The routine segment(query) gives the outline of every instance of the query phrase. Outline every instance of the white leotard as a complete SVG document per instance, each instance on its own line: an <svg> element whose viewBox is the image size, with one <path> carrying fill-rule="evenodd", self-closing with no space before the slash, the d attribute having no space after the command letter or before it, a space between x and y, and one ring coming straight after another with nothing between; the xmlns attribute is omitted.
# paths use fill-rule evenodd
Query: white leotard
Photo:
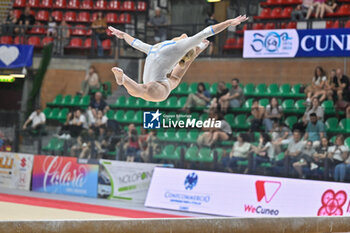
<svg viewBox="0 0 350 233"><path fill-rule="evenodd" d="M191 49L195 47L199 44L205 39L215 34L212 27L210 26L193 36L182 39L178 41L174 41L170 40L165 41L152 46L141 41L136 38L131 44L131 46L147 54L144 69L143 77L143 81L145 84L151 82L161 82L168 81L167 76L173 69L178 63L181 59Z"/></svg>

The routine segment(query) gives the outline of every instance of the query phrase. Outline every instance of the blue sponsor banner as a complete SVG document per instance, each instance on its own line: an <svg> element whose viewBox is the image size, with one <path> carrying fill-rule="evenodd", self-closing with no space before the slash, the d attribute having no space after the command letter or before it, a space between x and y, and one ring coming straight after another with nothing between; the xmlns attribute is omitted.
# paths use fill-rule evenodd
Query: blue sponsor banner
<svg viewBox="0 0 350 233"><path fill-rule="evenodd" d="M270 58L305 57L345 57L350 56L350 29L344 29L329 29L307 30L284 29L268 30L245 30L244 37L243 58Z"/></svg>
<svg viewBox="0 0 350 233"><path fill-rule="evenodd" d="M0 44L0 68L15 68L28 67L32 66L33 49L33 45L10 45Z"/></svg>

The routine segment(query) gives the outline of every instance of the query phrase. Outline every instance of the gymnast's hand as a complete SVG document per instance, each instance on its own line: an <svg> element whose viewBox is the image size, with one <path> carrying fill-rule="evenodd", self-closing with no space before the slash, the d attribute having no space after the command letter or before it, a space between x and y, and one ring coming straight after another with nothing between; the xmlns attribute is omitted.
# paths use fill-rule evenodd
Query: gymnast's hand
<svg viewBox="0 0 350 233"><path fill-rule="evenodd" d="M233 19L228 20L231 26L236 26L242 23L243 22L247 21L248 19L249 18L245 15L241 16L241 15Z"/></svg>
<svg viewBox="0 0 350 233"><path fill-rule="evenodd" d="M115 27L109 26L108 28L112 33L114 35L118 38L120 39L124 39L125 32L123 32L119 30L114 28Z"/></svg>

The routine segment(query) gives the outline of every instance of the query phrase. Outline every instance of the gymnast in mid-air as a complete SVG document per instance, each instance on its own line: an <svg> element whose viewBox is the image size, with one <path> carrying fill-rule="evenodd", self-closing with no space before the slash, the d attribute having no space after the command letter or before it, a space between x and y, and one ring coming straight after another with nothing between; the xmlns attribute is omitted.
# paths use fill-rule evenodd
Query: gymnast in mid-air
<svg viewBox="0 0 350 233"><path fill-rule="evenodd" d="M128 34L112 27L108 27L111 32L119 39L123 39L130 45L136 49L143 52L147 55L144 68L143 79L143 84L139 84L124 74L122 69L115 67L111 68L114 74L118 85L124 85L130 95L141 98L147 101L158 102L166 100L172 90L176 88L181 81L182 78L195 58L207 47L209 42L205 39L220 32L231 26L236 26L248 19L245 15L230 19L225 21L208 27L193 36L189 37L185 34L183 34L179 37L156 44L152 46L132 37Z"/></svg>

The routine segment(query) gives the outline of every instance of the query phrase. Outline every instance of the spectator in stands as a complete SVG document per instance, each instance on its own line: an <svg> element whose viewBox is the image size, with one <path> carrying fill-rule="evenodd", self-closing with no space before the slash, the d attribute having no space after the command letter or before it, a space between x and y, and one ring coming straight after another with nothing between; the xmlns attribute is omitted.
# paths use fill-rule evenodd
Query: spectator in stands
<svg viewBox="0 0 350 233"><path fill-rule="evenodd" d="M210 102L210 96L211 98L209 91L207 91L205 86L204 83L200 82L202 83L198 83L197 89L197 93L193 94L194 93L189 94L189 95L183 108L182 111L189 112L190 109L192 108L199 107L203 107L207 106Z"/></svg>
<svg viewBox="0 0 350 233"><path fill-rule="evenodd" d="M339 67L336 71L336 74L331 83L331 85L333 92L333 97L335 97L334 99L338 100L339 101L346 100L350 100L350 92L349 87L350 89L350 83L349 78L345 75L343 73L341 69Z"/></svg>
<svg viewBox="0 0 350 233"><path fill-rule="evenodd" d="M112 129L108 128L106 130L104 127L100 127L99 129L100 133L98 137L98 141L100 144L101 149L105 152L103 153L115 152L116 150L116 145L119 140L119 139L117 135L116 136ZM103 135L101 133L101 129L105 129L107 134Z"/></svg>
<svg viewBox="0 0 350 233"><path fill-rule="evenodd" d="M318 66L317 68L316 66L314 73L314 77L312 78L312 82L305 90L305 92L307 96L307 100L306 101L308 105L311 101L312 97L314 97L322 95L321 99L323 99L324 100L326 96L326 92L324 92L326 88L327 78L326 73L322 67Z"/></svg>
<svg viewBox="0 0 350 233"><path fill-rule="evenodd" d="M218 22L215 18L214 12L213 12L209 14L208 13L208 18L205 19L205 23L207 27L213 25L217 24ZM208 50L208 55L213 55L215 43L215 36L212 36L206 39L210 42Z"/></svg>
<svg viewBox="0 0 350 233"><path fill-rule="evenodd" d="M56 23L54 18L52 17L54 16L49 16L49 19L47 25L48 27L47 32L47 36L56 37L57 35L57 23Z"/></svg>
<svg viewBox="0 0 350 233"><path fill-rule="evenodd" d="M274 154L276 155L280 153L281 153L282 149L281 150L281 145L287 145L291 139L292 135L292 130L283 123L279 122L274 122L273 125L272 139L272 143L274 147Z"/></svg>
<svg viewBox="0 0 350 233"><path fill-rule="evenodd" d="M321 138L325 137L326 135L324 123L320 120L318 120L316 113L311 113L310 116L310 120L307 125L306 130L304 137L304 140L308 140L313 142L313 146L316 147L317 147L321 144L320 143Z"/></svg>
<svg viewBox="0 0 350 233"><path fill-rule="evenodd" d="M329 143L327 138L325 137L324 136L321 140L321 144L320 146L316 148L315 152L312 157L312 162L310 165L310 169L312 173L319 173L321 172L321 168L324 168L326 158L327 159L328 159L327 156Z"/></svg>
<svg viewBox="0 0 350 233"><path fill-rule="evenodd" d="M322 4L326 1L324 0L314 0L312 5L313 6L309 7L306 18L308 20L311 16L314 11L315 13L315 17L316 19L320 17L321 8Z"/></svg>
<svg viewBox="0 0 350 233"><path fill-rule="evenodd" d="M315 113L317 117L317 119L323 122L324 120L324 110L322 106L321 107L319 101L317 98L313 98L311 103L312 104L307 107L306 111L303 116L302 122L299 122L294 125L293 128L296 128L302 131L304 131L307 125L310 120L310 115L311 113Z"/></svg>
<svg viewBox="0 0 350 233"><path fill-rule="evenodd" d="M265 114L264 118L263 123L265 127L265 132L271 132L273 129L273 123L276 122L280 122L281 119L283 115L283 111L281 106L280 106L276 97L272 97L274 98L271 98L269 105L266 106Z"/></svg>
<svg viewBox="0 0 350 233"><path fill-rule="evenodd" d="M289 167L294 163L300 160L300 155L304 147L304 143L301 139L301 132L298 130L294 130L293 132L293 136L289 143L288 147L284 154L284 161L277 161L276 165L281 165L281 163L284 163L285 169L285 174L288 175Z"/></svg>
<svg viewBox="0 0 350 233"><path fill-rule="evenodd" d="M97 46L98 56L101 57L103 56L103 52L102 43L103 40L107 39L106 28L107 28L107 24L106 20L103 16L103 14L102 12L98 12L97 17L93 22L91 28L92 26L93 32L93 39L97 41ZM95 43L92 43L92 47L93 45Z"/></svg>
<svg viewBox="0 0 350 233"><path fill-rule="evenodd" d="M93 128L90 127L88 130L83 130L79 137L78 135L76 144L72 146L71 151L71 155L74 156L79 156L79 158L82 158L89 159L95 156L96 154L96 146L95 142L96 138L96 135Z"/></svg>
<svg viewBox="0 0 350 233"><path fill-rule="evenodd" d="M29 132L34 133L33 131L43 131L46 121L46 117L44 113L42 112L40 107L39 106L35 109L34 113L33 111L27 120L26 120L23 126L24 131L25 130L28 130ZM32 123L30 127L28 127L28 125L30 122Z"/></svg>
<svg viewBox="0 0 350 233"><path fill-rule="evenodd" d="M252 104L251 111L251 115L252 113L253 118L251 121L250 133L251 132L257 132L261 130L261 128L265 113L265 109L263 106L259 105L259 101L255 99Z"/></svg>
<svg viewBox="0 0 350 233"><path fill-rule="evenodd" d="M54 40L54 49L53 47L54 54L57 54L64 55L64 47L69 45L70 39L70 31L69 26L66 22L65 19L62 19L60 26L58 29L57 34L57 40Z"/></svg>
<svg viewBox="0 0 350 233"><path fill-rule="evenodd" d="M221 109L220 103L219 100L230 91L228 89L226 86L225 82L221 81L219 82L218 83L216 96L211 100L210 107L210 111L214 111L215 112Z"/></svg>
<svg viewBox="0 0 350 233"><path fill-rule="evenodd" d="M4 22L4 24L2 28L2 35L13 35L15 28L15 27L17 23L17 18L15 17L13 9L11 9L8 13L8 14Z"/></svg>
<svg viewBox="0 0 350 233"><path fill-rule="evenodd" d="M31 10L29 6L26 6L24 10L24 11L23 15L22 13L18 21L20 28L15 30L17 30L17 33L19 29L20 31L20 32L24 34L28 32L31 29L29 28L35 24L35 17L31 14Z"/></svg>
<svg viewBox="0 0 350 233"><path fill-rule="evenodd" d="M291 17L293 21L300 20L304 20L309 8L312 7L313 1L314 0L303 0L302 4L297 6L294 10L291 15Z"/></svg>
<svg viewBox="0 0 350 233"><path fill-rule="evenodd" d="M311 141L307 141L307 142L303 149L302 149L299 161L294 162L292 165L293 167L296 171L299 177L305 179L306 177L306 176L303 170L306 168L310 168L310 166L312 159L313 154L314 156L315 150L313 146L313 142Z"/></svg>
<svg viewBox="0 0 350 233"><path fill-rule="evenodd" d="M328 150L328 157L332 159L333 161L333 166L335 167L334 172L334 180L337 181L341 181L341 182L345 180L346 170L346 166L350 161L348 160L348 156L349 148L348 149L346 145L344 145L344 139L343 135L337 135L334 146L330 146Z"/></svg>
<svg viewBox="0 0 350 233"><path fill-rule="evenodd" d="M84 95L88 95L93 90L97 90L99 89L101 85L100 83L100 79L96 69L93 65L90 65L90 66L87 73L86 73L84 81L82 82L80 94Z"/></svg>
<svg viewBox="0 0 350 233"><path fill-rule="evenodd" d="M106 115L100 110L98 110L97 113L96 117L95 117L89 120L91 121L89 122L91 127L93 127L97 132L98 128L103 127L107 127L107 123L108 119Z"/></svg>
<svg viewBox="0 0 350 233"><path fill-rule="evenodd" d="M156 131L152 130L154 131L147 132L145 129L141 128L141 134L139 137L139 143L141 151L141 153L140 155L143 162L151 162L150 160L150 156L151 150L152 148L152 153L153 155L158 153L160 152L160 148L158 143L157 142Z"/></svg>
<svg viewBox="0 0 350 233"><path fill-rule="evenodd" d="M167 27L166 29L167 24L167 20L166 16L161 13L161 9L158 7L156 7L155 10L155 14L152 18L151 16L150 23L149 21L150 26L153 26L155 35L154 34L154 38L155 42L158 42L165 41L167 37Z"/></svg>
<svg viewBox="0 0 350 233"><path fill-rule="evenodd" d="M320 18L322 19L324 16L325 11L327 13L334 13L336 8L337 8L337 5L336 0L327 0L323 3L322 3L321 7Z"/></svg>
<svg viewBox="0 0 350 233"><path fill-rule="evenodd" d="M271 139L269 135L265 133L260 133L259 142L258 146L251 145L251 150L255 155L254 157L253 155L252 172L254 174L255 174L257 166L262 163L268 162L274 158L274 149L272 144L271 143Z"/></svg>
<svg viewBox="0 0 350 233"><path fill-rule="evenodd" d="M237 78L233 78L235 79L232 79L232 89L226 94L219 99L219 103L221 107L221 111L222 113L226 113L228 109L228 107L235 108L239 108L244 100L243 90L242 89L239 85L239 81Z"/></svg>
<svg viewBox="0 0 350 233"><path fill-rule="evenodd" d="M62 127L59 134L61 139L62 138L64 139L68 139L71 137L78 137L83 129L86 128L87 128L87 124L86 117L82 114L80 109L78 109L74 111L74 113L69 112L67 115L66 121L65 123Z"/></svg>
<svg viewBox="0 0 350 233"><path fill-rule="evenodd" d="M133 162L139 158L140 156L140 148L138 134L134 124L130 124L128 128L128 132L127 143L125 144L126 152L126 161L129 162Z"/></svg>
<svg viewBox="0 0 350 233"><path fill-rule="evenodd" d="M90 103L90 105L87 112L89 117L89 120L97 118L97 114L98 110L103 111L101 112L105 113L108 111L109 107L105 101L102 97L102 93L100 92L96 92Z"/></svg>
<svg viewBox="0 0 350 233"><path fill-rule="evenodd" d="M221 127L219 128L210 128L206 130L208 131L198 137L197 142L199 146L205 145L206 146L212 146L216 143L220 141L226 141L231 139L232 137L232 131L231 126L227 123L229 122L225 121L220 113L216 113L212 116L214 117L208 117L216 120L221 121Z"/></svg>
<svg viewBox="0 0 350 233"><path fill-rule="evenodd" d="M251 144L246 141L246 136L243 134L239 134L237 137L237 141L235 142L229 155L222 158L222 165L224 169L230 172L232 172L234 167L236 167L238 161L243 161L248 159L248 155L251 147Z"/></svg>

